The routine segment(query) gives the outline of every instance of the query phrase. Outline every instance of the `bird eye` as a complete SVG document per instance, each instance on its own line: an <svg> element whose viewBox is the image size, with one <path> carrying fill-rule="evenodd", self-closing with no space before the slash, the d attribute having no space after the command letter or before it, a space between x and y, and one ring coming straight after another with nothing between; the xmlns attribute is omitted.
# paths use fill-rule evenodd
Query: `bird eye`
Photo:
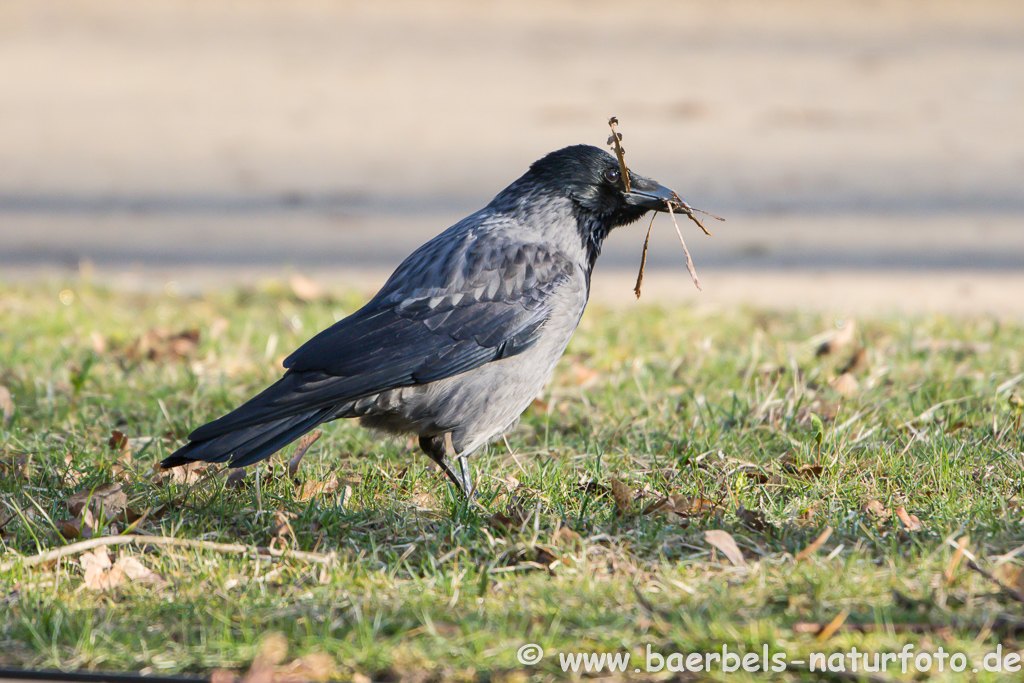
<svg viewBox="0 0 1024 683"><path fill-rule="evenodd" d="M611 183L615 183L619 182L620 176L620 172L618 168L608 168L604 173L604 178L607 182Z"/></svg>

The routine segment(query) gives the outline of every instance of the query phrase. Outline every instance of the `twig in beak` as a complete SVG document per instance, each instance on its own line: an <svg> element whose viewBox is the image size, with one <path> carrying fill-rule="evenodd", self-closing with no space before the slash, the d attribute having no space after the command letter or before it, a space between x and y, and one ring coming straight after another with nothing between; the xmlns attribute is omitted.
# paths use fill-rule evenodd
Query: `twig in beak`
<svg viewBox="0 0 1024 683"><path fill-rule="evenodd" d="M673 201L666 201L666 205L686 257L686 266L697 289L702 291L698 278L696 274L690 254L686 246L680 229L676 221L673 209ZM702 224L693 216L692 211L687 215L704 229ZM710 235L706 230L705 228L705 232Z"/></svg>
<svg viewBox="0 0 1024 683"><path fill-rule="evenodd" d="M641 288L646 260L650 235L652 230L654 220L657 215L656 212L652 214L652 218L645 238L637 280L634 290L637 299L639 299L641 294Z"/></svg>

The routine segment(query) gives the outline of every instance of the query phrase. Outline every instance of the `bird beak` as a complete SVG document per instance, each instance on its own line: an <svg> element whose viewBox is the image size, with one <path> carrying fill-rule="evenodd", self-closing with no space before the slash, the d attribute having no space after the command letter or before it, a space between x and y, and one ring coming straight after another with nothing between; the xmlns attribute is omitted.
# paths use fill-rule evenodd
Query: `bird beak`
<svg viewBox="0 0 1024 683"><path fill-rule="evenodd" d="M627 203L642 209L667 212L669 203L673 204L673 209L682 210L686 205L675 192L661 185L655 181L632 174L629 193L625 195Z"/></svg>

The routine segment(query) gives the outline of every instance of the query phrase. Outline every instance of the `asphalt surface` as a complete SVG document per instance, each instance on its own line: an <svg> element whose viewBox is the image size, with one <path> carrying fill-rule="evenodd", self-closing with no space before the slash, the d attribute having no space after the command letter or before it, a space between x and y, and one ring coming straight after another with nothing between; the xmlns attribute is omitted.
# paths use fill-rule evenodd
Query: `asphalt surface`
<svg viewBox="0 0 1024 683"><path fill-rule="evenodd" d="M118 283L184 281L199 289L297 269L331 281L354 280L370 287L419 244L484 203L547 151L573 143L603 144L609 114L621 118L629 165L677 190L690 203L727 217L710 238L682 225L707 293L717 281L733 300L799 305L786 290L812 285L832 302L840 281L865 290L859 306L924 307L930 291L974 292L961 302L966 310L1014 312L1024 267L1024 9L1020 2L926 3L694 2L473 4L189 1L46 3L15 0L0 10L0 171L0 271L9 278L36 279L77 273L82 263ZM702 301L680 272L684 258L665 218L655 228L649 264L673 283L648 292ZM633 277L645 225L609 238L596 278ZM879 283L888 296L876 302L866 291Z"/></svg>

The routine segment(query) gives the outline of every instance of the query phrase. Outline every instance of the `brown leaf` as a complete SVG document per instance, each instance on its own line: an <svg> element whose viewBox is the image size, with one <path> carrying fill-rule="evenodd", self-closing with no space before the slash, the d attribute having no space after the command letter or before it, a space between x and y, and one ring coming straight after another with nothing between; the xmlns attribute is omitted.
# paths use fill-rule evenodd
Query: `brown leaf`
<svg viewBox="0 0 1024 683"><path fill-rule="evenodd" d="M316 496L327 493L332 493L338 490L340 483L338 477L332 477L324 481L307 481L303 483L296 497L300 501L306 501Z"/></svg>
<svg viewBox="0 0 1024 683"><path fill-rule="evenodd" d="M741 507L737 510L736 515L741 524L751 530L758 532L771 531L774 527L770 525L762 512L758 510L751 510Z"/></svg>
<svg viewBox="0 0 1024 683"><path fill-rule="evenodd" d="M833 530L831 526L826 526L822 532L812 543L802 550L798 552L795 558L796 563L808 560L811 556L815 554L829 538Z"/></svg>
<svg viewBox="0 0 1024 683"><path fill-rule="evenodd" d="M552 545L559 546L569 546L575 549L579 549L582 544L582 537L575 531L571 529L568 525L562 524L553 533L551 539Z"/></svg>
<svg viewBox="0 0 1024 683"><path fill-rule="evenodd" d="M318 429L303 436L298 442L293 455L288 464L288 476L294 478L297 473L302 459L310 446L322 436L322 431Z"/></svg>
<svg viewBox="0 0 1024 683"><path fill-rule="evenodd" d="M705 533L705 540L711 545L723 553L733 565L746 568L747 564L739 548L731 534L723 530L707 530Z"/></svg>
<svg viewBox="0 0 1024 683"><path fill-rule="evenodd" d="M13 417L15 410L15 406L13 401L13 397L10 391L7 387L0 385L0 419L4 426L8 425Z"/></svg>
<svg viewBox="0 0 1024 683"><path fill-rule="evenodd" d="M287 640L279 633L273 632L264 637L259 647L257 654L252 663L249 670L242 679L242 683L274 683L275 666L285 659L287 652Z"/></svg>
<svg viewBox="0 0 1024 683"><path fill-rule="evenodd" d="M902 506L895 509L895 514L903 525L908 531L916 531L922 529L923 525L918 517L910 514Z"/></svg>
<svg viewBox="0 0 1024 683"><path fill-rule="evenodd" d="M505 512L497 512L491 515L488 519L488 523L491 528L503 532L518 531L526 520L521 510L510 506Z"/></svg>
<svg viewBox="0 0 1024 683"><path fill-rule="evenodd" d="M829 382L830 386L838 393L843 396L848 397L854 396L859 391L859 383L853 375L848 372L844 372Z"/></svg>
<svg viewBox="0 0 1024 683"><path fill-rule="evenodd" d="M614 502L619 513L624 515L628 515L632 513L634 508L634 494L632 489L627 484L612 476L609 481Z"/></svg>
<svg viewBox="0 0 1024 683"><path fill-rule="evenodd" d="M891 517L891 513L881 502L876 499L869 499L864 505L864 511L881 521Z"/></svg>
<svg viewBox="0 0 1024 683"><path fill-rule="evenodd" d="M844 321L840 321L841 326L833 333L829 339L818 347L816 355L820 357L834 352L846 346L853 341L856 326L854 319L849 318Z"/></svg>
<svg viewBox="0 0 1024 683"><path fill-rule="evenodd" d="M646 515L658 512L668 515L673 514L682 517L690 517L708 514L719 508L715 502L705 498L688 496L680 494L672 494L667 497L652 501L643 510L641 514Z"/></svg>
<svg viewBox="0 0 1024 683"><path fill-rule="evenodd" d="M295 513L288 512L282 509L275 511L273 524L271 528L271 534L272 538L287 541L295 541L295 534L289 520L296 518Z"/></svg>
<svg viewBox="0 0 1024 683"><path fill-rule="evenodd" d="M172 484L190 486L202 481L208 473L206 470L213 466L208 463L196 461L166 470L157 467L154 478L157 485L160 486L167 484Z"/></svg>
<svg viewBox="0 0 1024 683"><path fill-rule="evenodd" d="M111 519L127 506L127 496L121 484L108 484L100 485L94 488L81 490L73 495L65 501L69 514L76 516L80 514L87 505L93 513L96 518L102 517Z"/></svg>
<svg viewBox="0 0 1024 683"><path fill-rule="evenodd" d="M93 551L83 553L79 558L79 562L84 572L84 579L83 586L91 590L102 590L108 587L107 574L113 565L105 548L99 548Z"/></svg>
<svg viewBox="0 0 1024 683"><path fill-rule="evenodd" d="M96 522L90 510L86 507L79 516L69 519L56 520L55 523L61 536L68 540L75 540L81 538L90 538L96 535Z"/></svg>
<svg viewBox="0 0 1024 683"><path fill-rule="evenodd" d="M232 468L228 476L225 481L225 488L230 489L237 489L243 487L247 472L246 467L240 467L236 468Z"/></svg>
<svg viewBox="0 0 1024 683"><path fill-rule="evenodd" d="M193 356L197 349L200 336L198 328L188 329L173 333L166 328L157 327L149 330L122 350L123 355L132 360L148 360L153 361L176 360L183 360Z"/></svg>
<svg viewBox="0 0 1024 683"><path fill-rule="evenodd" d="M124 433L119 430L112 430L110 438L108 440L108 446L113 450L125 450L130 448L129 438Z"/></svg>

